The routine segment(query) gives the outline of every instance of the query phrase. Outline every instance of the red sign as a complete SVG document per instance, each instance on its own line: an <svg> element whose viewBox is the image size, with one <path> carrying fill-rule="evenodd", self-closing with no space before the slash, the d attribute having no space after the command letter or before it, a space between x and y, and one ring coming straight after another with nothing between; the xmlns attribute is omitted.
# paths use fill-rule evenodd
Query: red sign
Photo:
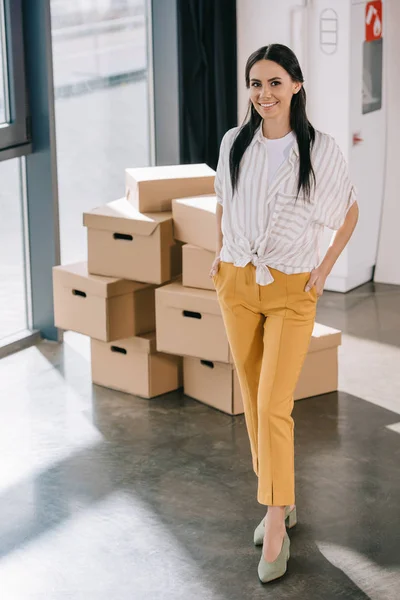
<svg viewBox="0 0 400 600"><path fill-rule="evenodd" d="M366 14L365 18L366 30L366 41L368 42L380 39L382 36L382 29L383 25L382 18L382 0L378 0L376 1L368 2L366 5Z"/></svg>

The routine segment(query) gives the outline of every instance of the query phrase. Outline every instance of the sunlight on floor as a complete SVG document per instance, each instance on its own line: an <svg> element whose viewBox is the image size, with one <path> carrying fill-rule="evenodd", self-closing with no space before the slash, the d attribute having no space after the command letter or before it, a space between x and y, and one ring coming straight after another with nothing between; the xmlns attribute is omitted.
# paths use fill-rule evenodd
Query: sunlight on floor
<svg viewBox="0 0 400 600"><path fill-rule="evenodd" d="M92 505L52 528L40 533L21 547L0 559L0 577L4 598L51 598L52 591L75 590L77 597L95 598L96 591L103 596L107 591L110 598L114 598L115 590L122 595L132 589L133 583L136 590L148 588L149 573L153 562L154 568L153 589L155 598L161 598L166 587L170 594L175 585L180 587L187 585L188 597L195 581L195 597L212 598L212 591L199 564L170 530L156 511L138 496L119 491Z"/></svg>
<svg viewBox="0 0 400 600"><path fill-rule="evenodd" d="M400 568L389 567L384 567L373 562L361 554L351 549L331 543L317 542L317 545L322 554L336 567L343 571L371 600L398 600L399 596L400 582Z"/></svg>
<svg viewBox="0 0 400 600"><path fill-rule="evenodd" d="M390 345L342 333L342 346L339 350L339 390L343 391L368 401L376 405L400 414L400 348Z"/></svg>

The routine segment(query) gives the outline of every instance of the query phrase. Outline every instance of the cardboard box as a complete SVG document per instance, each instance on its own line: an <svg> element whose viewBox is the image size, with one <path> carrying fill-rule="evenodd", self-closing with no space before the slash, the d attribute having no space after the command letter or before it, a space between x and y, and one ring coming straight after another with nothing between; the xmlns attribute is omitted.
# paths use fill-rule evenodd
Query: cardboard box
<svg viewBox="0 0 400 600"><path fill-rule="evenodd" d="M215 252L203 249L186 243L182 248L182 282L184 287L192 287L202 289L215 290L213 280L208 276L215 257Z"/></svg>
<svg viewBox="0 0 400 600"><path fill-rule="evenodd" d="M126 193L127 200L138 210L143 213L150 212L171 211L171 199L206 194L214 194L214 187L215 171L205 164L193 164L191 165L182 165L150 167L126 169L125 173Z"/></svg>
<svg viewBox="0 0 400 600"><path fill-rule="evenodd" d="M228 414L237 415L243 413L243 403L239 383L236 372L232 364L228 364L210 361L189 357L183 358L183 371L184 393L189 396Z"/></svg>
<svg viewBox="0 0 400 600"><path fill-rule="evenodd" d="M190 198L173 199L172 204L172 211L174 226L174 236L176 240L197 246L215 253L217 232L216 227L216 214L217 200L215 195L213 196L201 196Z"/></svg>
<svg viewBox="0 0 400 600"><path fill-rule="evenodd" d="M230 363L232 359L223 321L215 291L203 290L183 287L180 282L175 282L156 289L156 319L157 351L184 356L191 356L207 360Z"/></svg>
<svg viewBox="0 0 400 600"><path fill-rule="evenodd" d="M229 414L241 414L243 410L243 405L240 386L234 366L211 361L185 357L183 365L184 379L184 393L202 402ZM314 329L308 352L294 395L294 400L298 400L335 391L338 386L338 347L341 343L341 331L316 323Z"/></svg>
<svg viewBox="0 0 400 600"><path fill-rule="evenodd" d="M62 329L75 331L103 341L112 341L149 332L155 330L155 286L120 279L90 275L87 270L87 262L63 266L57 266L53 268L53 286L55 325Z"/></svg>
<svg viewBox="0 0 400 600"><path fill-rule="evenodd" d="M150 398L167 393L182 387L182 358L156 352L156 336L155 331L142 336L138 336L107 343L91 339L91 363L93 383L109 388L121 391L145 398Z"/></svg>
<svg viewBox="0 0 400 600"><path fill-rule="evenodd" d="M119 277L140 282L160 284L171 280L182 272L182 246L180 242L175 242L173 235L172 212L145 214L140 213L123 198L97 208L83 215L83 223L88 229L88 269L90 273L104 276Z"/></svg>
<svg viewBox="0 0 400 600"><path fill-rule="evenodd" d="M313 396L332 392L338 390L338 346L341 345L341 331L321 324L315 323L309 348L295 392L294 399L297 400Z"/></svg>

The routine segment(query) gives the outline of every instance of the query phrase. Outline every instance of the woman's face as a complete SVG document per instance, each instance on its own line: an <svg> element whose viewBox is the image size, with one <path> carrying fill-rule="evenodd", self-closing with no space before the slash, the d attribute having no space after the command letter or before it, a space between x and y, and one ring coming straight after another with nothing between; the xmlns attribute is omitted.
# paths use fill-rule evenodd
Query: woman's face
<svg viewBox="0 0 400 600"><path fill-rule="evenodd" d="M250 71L250 99L254 107L263 119L274 118L281 116L289 116L292 96L301 89L302 83L293 81L285 69L273 61L263 59L254 64Z"/></svg>

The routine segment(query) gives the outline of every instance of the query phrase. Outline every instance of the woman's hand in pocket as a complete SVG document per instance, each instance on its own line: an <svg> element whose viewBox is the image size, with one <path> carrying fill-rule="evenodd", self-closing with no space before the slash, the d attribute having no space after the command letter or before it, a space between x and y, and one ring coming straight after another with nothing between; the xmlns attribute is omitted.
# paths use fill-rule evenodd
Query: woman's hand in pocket
<svg viewBox="0 0 400 600"><path fill-rule="evenodd" d="M217 274L219 270L220 263L221 261L219 256L217 256L214 260L212 264L211 269L209 273L209 277L211 278Z"/></svg>
<svg viewBox="0 0 400 600"><path fill-rule="evenodd" d="M310 273L310 277L306 285L305 290L307 292L311 290L315 285L317 296L318 298L322 296L326 279L328 275L320 266L316 268Z"/></svg>

